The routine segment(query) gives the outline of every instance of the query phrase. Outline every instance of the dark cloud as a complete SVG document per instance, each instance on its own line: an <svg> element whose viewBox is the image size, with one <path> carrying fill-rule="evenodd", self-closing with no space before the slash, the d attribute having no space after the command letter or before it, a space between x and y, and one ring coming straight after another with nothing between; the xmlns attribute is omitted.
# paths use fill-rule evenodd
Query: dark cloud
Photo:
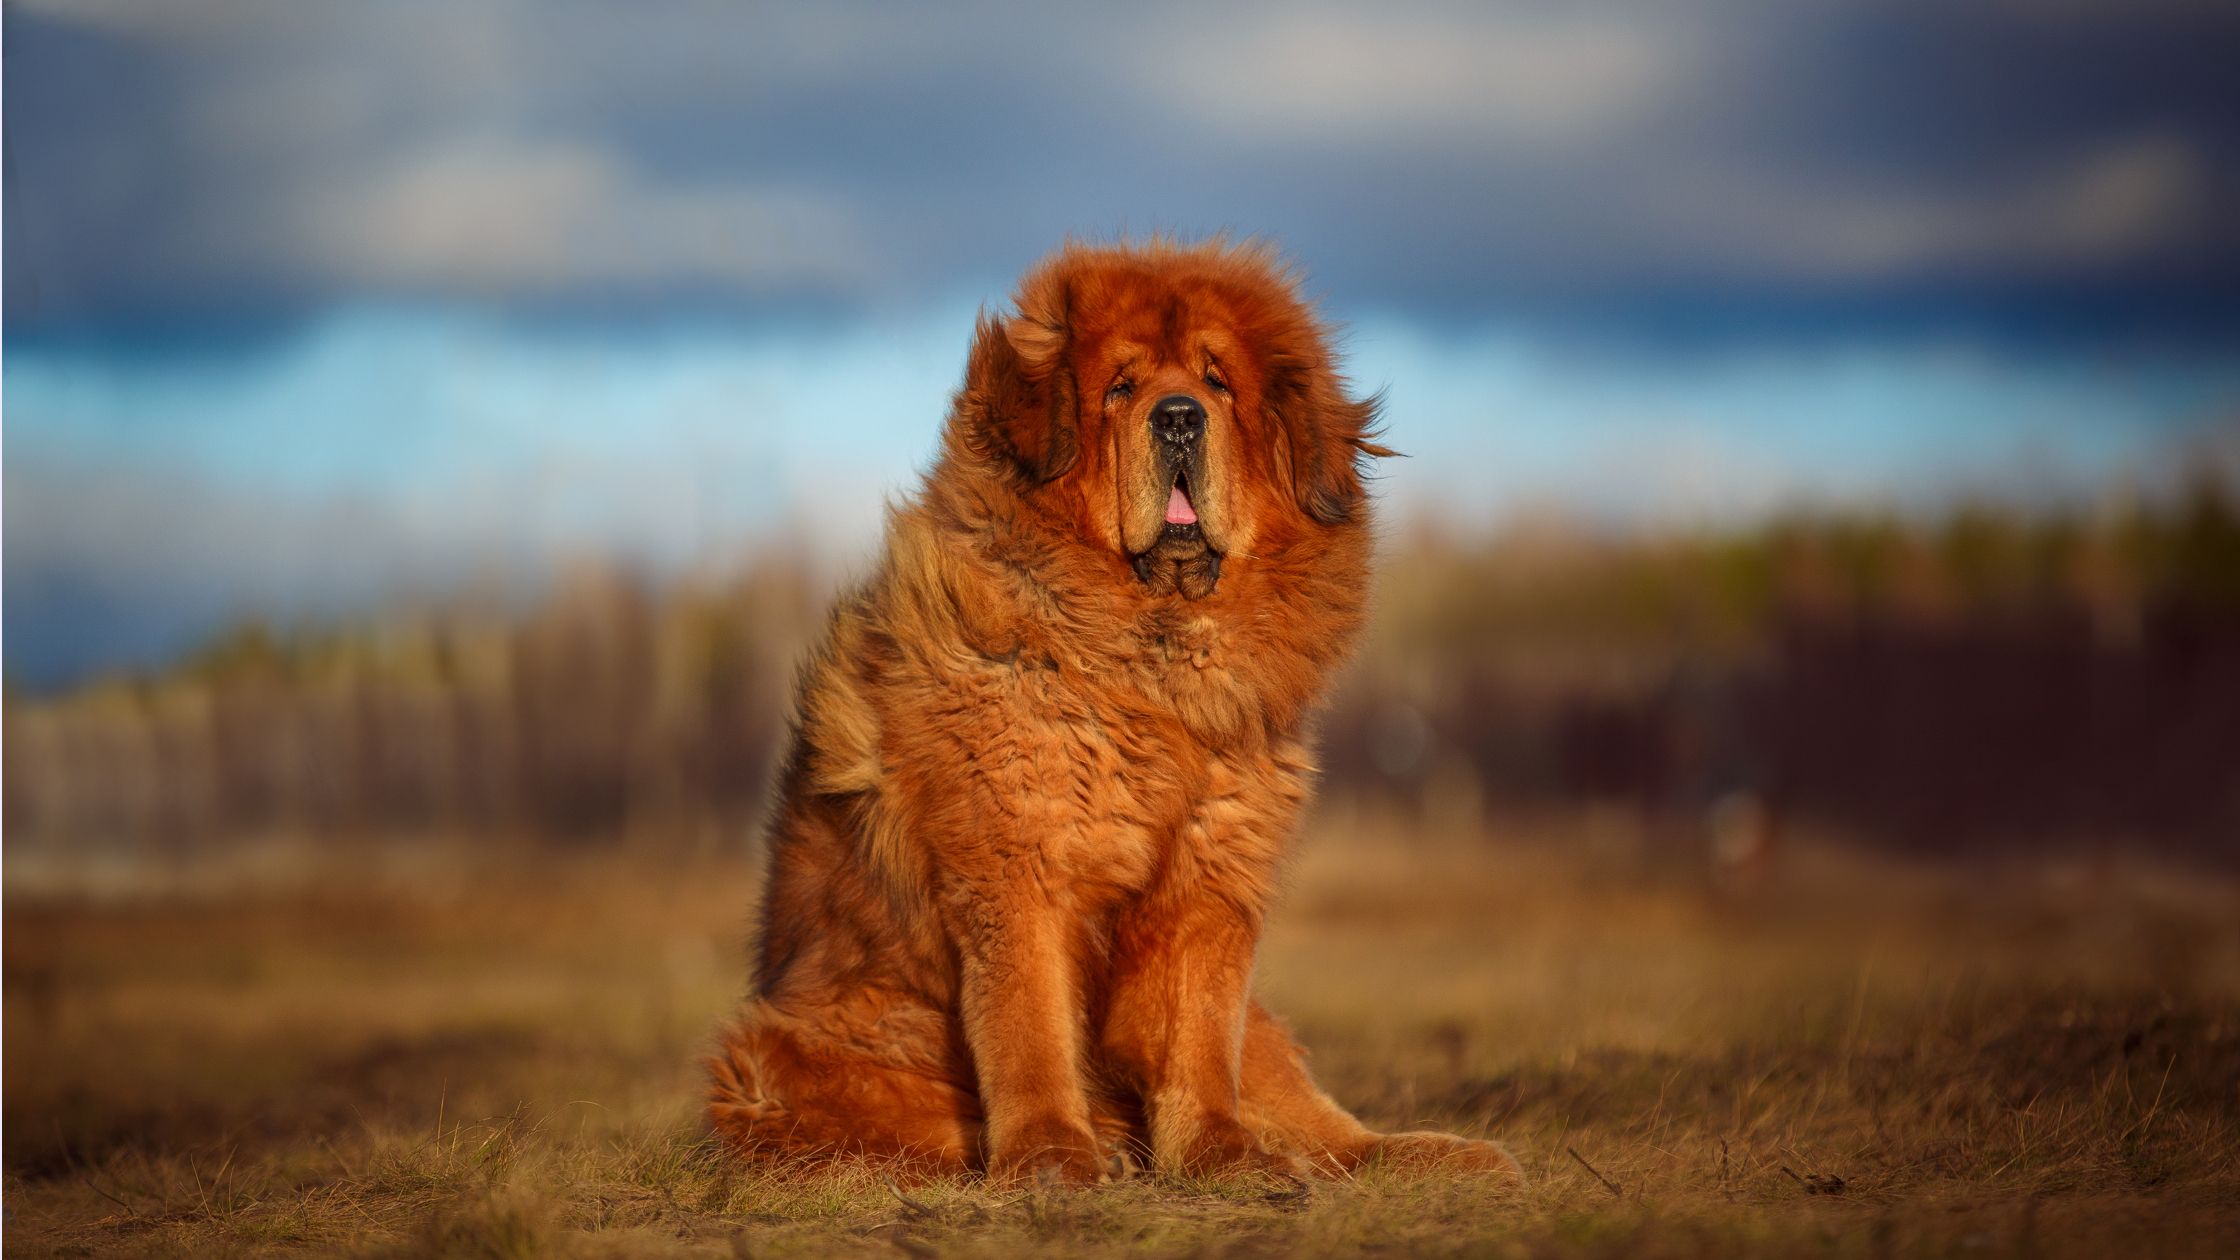
<svg viewBox="0 0 2240 1260"><path fill-rule="evenodd" d="M7 314L11 334L48 325L282 314L368 297L463 299L536 311L905 303L998 285L1067 232L1237 229L1281 238L1344 310L1766 328L1878 323L2109 336L2141 331L2216 339L2240 326L2240 239L2225 229L2240 203L2240 132L2228 70L2240 9L2190 4L1678 3L1473 6L1143 6L1083 12L1003 6L476 4L186 6L149 2L10 6L7 25Z"/></svg>

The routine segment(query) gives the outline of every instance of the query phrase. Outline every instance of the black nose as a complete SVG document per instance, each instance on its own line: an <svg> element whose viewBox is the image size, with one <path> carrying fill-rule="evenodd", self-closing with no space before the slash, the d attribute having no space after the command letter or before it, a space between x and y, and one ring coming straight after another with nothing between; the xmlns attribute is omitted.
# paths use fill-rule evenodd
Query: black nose
<svg viewBox="0 0 2240 1260"><path fill-rule="evenodd" d="M1195 442L1204 432L1206 416L1202 405L1191 396L1177 394L1160 399L1152 408L1151 423L1155 433L1162 441L1179 446Z"/></svg>

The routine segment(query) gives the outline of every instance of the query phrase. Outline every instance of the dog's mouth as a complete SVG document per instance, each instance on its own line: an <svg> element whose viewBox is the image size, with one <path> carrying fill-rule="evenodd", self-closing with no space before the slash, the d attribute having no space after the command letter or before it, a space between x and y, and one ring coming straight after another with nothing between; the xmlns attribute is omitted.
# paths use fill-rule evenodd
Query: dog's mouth
<svg viewBox="0 0 2240 1260"><path fill-rule="evenodd" d="M1160 529L1150 548L1131 560L1136 576L1157 594L1178 593L1193 600L1210 594L1219 580L1222 556L1207 540L1192 495L1192 486L1187 466L1177 467Z"/></svg>
<svg viewBox="0 0 2240 1260"><path fill-rule="evenodd" d="M1161 532L1153 550L1157 551L1160 545L1170 541L1208 546L1191 493L1192 488L1187 467L1177 469L1164 515Z"/></svg>
<svg viewBox="0 0 2240 1260"><path fill-rule="evenodd" d="M1178 470L1165 513L1164 522L1167 529L1171 531L1179 527L1196 529L1198 522L1198 516L1190 496L1187 470Z"/></svg>

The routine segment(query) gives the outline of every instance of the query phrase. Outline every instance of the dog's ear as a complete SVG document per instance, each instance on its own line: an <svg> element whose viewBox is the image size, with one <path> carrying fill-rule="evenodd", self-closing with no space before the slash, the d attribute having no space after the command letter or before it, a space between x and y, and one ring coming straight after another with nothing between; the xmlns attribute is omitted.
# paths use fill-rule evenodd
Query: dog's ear
<svg viewBox="0 0 2240 1260"><path fill-rule="evenodd" d="M1023 314L1008 319L980 316L958 406L969 443L983 454L1009 460L1030 483L1053 481L1073 466L1078 454L1077 397L1072 373L1065 356L1068 340L1063 304L1023 304Z"/></svg>
<svg viewBox="0 0 2240 1260"><path fill-rule="evenodd" d="M1329 527L1355 518L1367 496L1359 461L1365 456L1388 457L1398 453L1374 442L1382 396L1359 400L1350 399L1323 354L1280 356L1273 365L1266 404L1283 435L1293 492L1300 509L1313 520Z"/></svg>

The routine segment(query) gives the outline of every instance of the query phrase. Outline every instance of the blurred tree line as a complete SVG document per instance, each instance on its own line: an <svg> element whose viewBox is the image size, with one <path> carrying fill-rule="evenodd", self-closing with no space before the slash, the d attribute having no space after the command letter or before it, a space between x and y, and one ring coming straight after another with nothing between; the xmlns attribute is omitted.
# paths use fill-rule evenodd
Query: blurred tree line
<svg viewBox="0 0 2240 1260"><path fill-rule="evenodd" d="M1689 853L1739 807L1765 832L1791 818L1875 844L1912 850L2141 847L2220 861L2240 860L2240 513L2226 484L2202 479L2175 501L2055 515L1965 506L1935 520L1863 515L1799 516L1742 532L1606 539L1552 525L1514 528L1488 545L1415 544L1389 566L1372 649L1324 734L1333 780L1460 823L1485 812L1593 803L1626 808L1651 836Z"/></svg>
<svg viewBox="0 0 2240 1260"><path fill-rule="evenodd" d="M1396 538L1380 574L1376 622L1324 728L1330 796L1416 811L1428 827L1475 827L1503 811L1617 805L1682 844L1744 807L1761 830L1793 817L1877 843L1927 850L1994 845L2139 845L2216 860L2240 858L2240 513L2224 485L2205 481L2175 501L2061 515L1966 507L1936 519L1832 514L1792 517L1741 531L1609 536L1545 521L1480 539ZM785 718L795 659L822 618L826 584L797 565L770 560L729 579L654 587L611 572L579 574L525 613L449 612L317 635L244 628L161 676L112 679L60 697L7 699L4 819L11 844L187 853L228 837L273 836L337 844L409 834L541 843L745 844L752 835Z"/></svg>
<svg viewBox="0 0 2240 1260"><path fill-rule="evenodd" d="M521 839L560 844L643 840L718 842L757 811L790 689L793 662L824 597L820 585L797 566L771 562L733 581L685 583L659 592L616 571L579 569L528 613L458 611L386 621L362 630L281 636L262 626L244 626L162 676L113 678L52 701L10 697L6 709L6 825L12 842L172 850L247 835L344 842L404 834Z"/></svg>

